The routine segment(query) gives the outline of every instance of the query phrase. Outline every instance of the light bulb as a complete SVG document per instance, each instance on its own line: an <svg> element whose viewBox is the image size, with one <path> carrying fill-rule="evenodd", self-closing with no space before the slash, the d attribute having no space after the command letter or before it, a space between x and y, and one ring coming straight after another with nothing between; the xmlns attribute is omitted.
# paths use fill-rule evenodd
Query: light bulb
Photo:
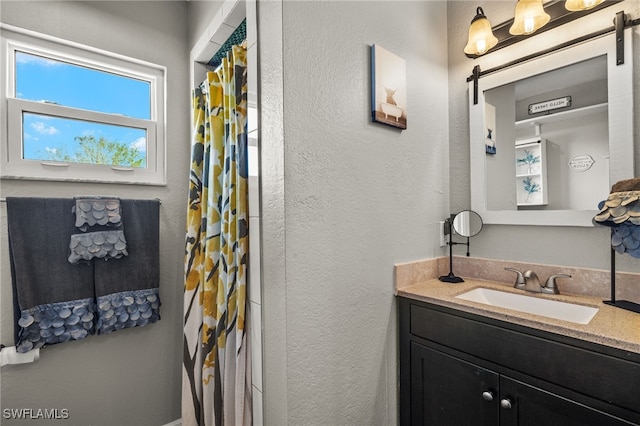
<svg viewBox="0 0 640 426"><path fill-rule="evenodd" d="M486 40L482 39L476 42L476 53L480 55L485 53L487 49L487 47Z"/></svg>
<svg viewBox="0 0 640 426"><path fill-rule="evenodd" d="M528 16L524 18L524 32L525 34L529 34L535 31L535 21L534 17L530 16Z"/></svg>

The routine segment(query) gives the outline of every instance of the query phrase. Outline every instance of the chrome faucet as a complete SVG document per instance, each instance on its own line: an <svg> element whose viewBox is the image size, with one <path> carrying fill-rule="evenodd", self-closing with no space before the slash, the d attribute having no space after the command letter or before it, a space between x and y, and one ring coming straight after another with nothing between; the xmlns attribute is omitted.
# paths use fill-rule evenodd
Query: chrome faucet
<svg viewBox="0 0 640 426"><path fill-rule="evenodd" d="M542 285L536 273L531 270L526 271L523 273L516 269L512 268L504 268L505 270L515 272L517 275L514 287L520 289L531 292L550 294L559 294L559 290L556 281L557 278L571 278L571 275L567 274L556 274L549 277L546 281L544 285Z"/></svg>

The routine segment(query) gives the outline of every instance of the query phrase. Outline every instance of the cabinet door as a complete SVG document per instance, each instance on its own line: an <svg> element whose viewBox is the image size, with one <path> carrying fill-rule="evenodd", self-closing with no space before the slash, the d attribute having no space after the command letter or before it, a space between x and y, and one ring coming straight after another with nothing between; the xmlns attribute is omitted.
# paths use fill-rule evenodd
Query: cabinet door
<svg viewBox="0 0 640 426"><path fill-rule="evenodd" d="M411 341L411 425L447 426L498 425L498 415L499 375L493 372Z"/></svg>
<svg viewBox="0 0 640 426"><path fill-rule="evenodd" d="M502 406L500 410L500 426L509 426L513 425L524 426L605 426L631 425L632 423L626 422L571 400L549 392L506 377L501 376L500 383L500 402Z"/></svg>

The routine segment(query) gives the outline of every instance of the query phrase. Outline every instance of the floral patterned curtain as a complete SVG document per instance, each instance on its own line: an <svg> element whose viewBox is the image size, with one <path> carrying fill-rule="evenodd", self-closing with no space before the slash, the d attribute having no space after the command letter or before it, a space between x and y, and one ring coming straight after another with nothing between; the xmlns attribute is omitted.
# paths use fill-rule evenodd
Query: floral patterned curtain
<svg viewBox="0 0 640 426"><path fill-rule="evenodd" d="M190 175L186 238L184 308L184 338L182 404L182 425L238 425L251 424L251 408L250 386L246 384L249 375L245 315L248 241L247 168L247 89L246 48L233 45L231 52L215 72L209 72L206 80L200 88L194 90L193 102L194 114L194 135Z"/></svg>

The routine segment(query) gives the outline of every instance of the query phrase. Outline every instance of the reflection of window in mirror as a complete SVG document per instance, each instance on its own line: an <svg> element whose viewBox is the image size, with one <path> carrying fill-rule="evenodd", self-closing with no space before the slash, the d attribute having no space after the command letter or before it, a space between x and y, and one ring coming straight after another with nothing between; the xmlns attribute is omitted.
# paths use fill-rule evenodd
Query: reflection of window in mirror
<svg viewBox="0 0 640 426"><path fill-rule="evenodd" d="M591 210L609 190L609 140L607 97L607 60L603 55L485 91L485 127L494 127L493 133L497 136L493 141L498 147L496 155L486 155L486 180L491 183L487 189L487 209L492 210ZM545 171L543 186L538 175L543 167ZM585 165L584 158L592 159L591 164ZM580 166L576 166L578 159L582 160Z"/></svg>

